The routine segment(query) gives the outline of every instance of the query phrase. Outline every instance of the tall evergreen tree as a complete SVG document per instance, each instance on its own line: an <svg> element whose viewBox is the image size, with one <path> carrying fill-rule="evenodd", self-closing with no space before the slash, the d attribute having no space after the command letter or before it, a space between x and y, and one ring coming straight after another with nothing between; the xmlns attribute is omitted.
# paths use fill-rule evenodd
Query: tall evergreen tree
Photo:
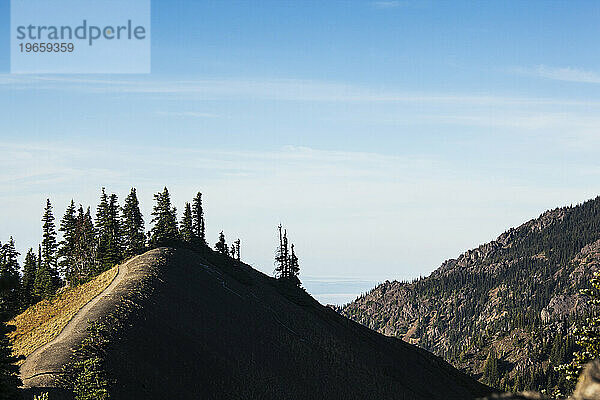
<svg viewBox="0 0 600 400"><path fill-rule="evenodd" d="M122 259L123 254L122 245L122 232L120 215L117 195L113 193L109 198L108 215L109 238L110 238L107 257L109 264L109 268L119 263Z"/></svg>
<svg viewBox="0 0 600 400"><path fill-rule="evenodd" d="M224 255L229 255L228 253L228 249L223 231L221 231L219 235L219 239L217 243L215 245L215 250Z"/></svg>
<svg viewBox="0 0 600 400"><path fill-rule="evenodd" d="M7 336L14 328L7 325L6 321L10 319L15 313L15 305L13 301L16 296L18 287L18 263L16 261L18 254L14 248L14 242L12 237L6 245L0 246L1 250L0 259L0 365L0 400L16 400L20 398L17 388L21 383L18 377L19 367L14 364L17 360L10 354L12 353L9 340Z"/></svg>
<svg viewBox="0 0 600 400"><path fill-rule="evenodd" d="M106 265L109 264L108 257L110 242L110 232L109 213L108 194L107 196L104 186L101 191L100 201L96 210L96 218L95 225L97 236L97 255L98 271L104 270Z"/></svg>
<svg viewBox="0 0 600 400"><path fill-rule="evenodd" d="M500 382L500 375L498 367L498 361L495 350L492 348L489 352L484 367L483 378L484 382L492 387L497 388Z"/></svg>
<svg viewBox="0 0 600 400"><path fill-rule="evenodd" d="M6 325L6 321L10 318L10 313L0 308L0 400L14 400L21 399L18 388L21 384L18 374L20 368L14 363L18 360L13 356L9 340L7 334L14 330L14 327ZM0 277L0 297L4 295L4 291L12 285Z"/></svg>
<svg viewBox="0 0 600 400"><path fill-rule="evenodd" d="M96 254L97 244L96 235L89 206L86 212L83 211L83 207L80 204L76 219L76 239L74 253L74 263L71 272L66 278L73 284L77 284L85 281L95 274L97 265L96 258Z"/></svg>
<svg viewBox="0 0 600 400"><path fill-rule="evenodd" d="M205 230L205 226L204 213L202 203L202 193L198 192L196 196L193 200L192 206L193 230L194 238L203 244L206 244Z"/></svg>
<svg viewBox="0 0 600 400"><path fill-rule="evenodd" d="M278 227L279 235L279 245L276 253L275 262L276 266L275 273L278 278L286 280L299 287L301 283L298 277L299 273L299 264L297 256L296 256L293 243L291 246L291 252L289 246L289 242L287 236L287 231L282 228L281 223Z"/></svg>
<svg viewBox="0 0 600 400"><path fill-rule="evenodd" d="M14 330L14 328L7 325L4 321L0 321L0 400L16 400L21 399L17 388L22 384L18 376L19 368L15 363L17 359L13 357L9 339L6 335Z"/></svg>
<svg viewBox="0 0 600 400"><path fill-rule="evenodd" d="M19 288L20 282L18 258L19 254L16 250L13 238L11 237L7 243L3 245L0 245L0 278L4 284L4 288L0 297L0 308L6 312L11 316L17 312L19 308Z"/></svg>
<svg viewBox="0 0 600 400"><path fill-rule="evenodd" d="M236 257L239 262L241 258L240 251L240 246L241 244L240 239L237 239L234 243L235 247Z"/></svg>
<svg viewBox="0 0 600 400"><path fill-rule="evenodd" d="M125 203L122 209L123 219L123 238L124 254L127 257L139 254L143 252L145 248L145 243L146 239L144 231L144 222L142 214L140 210L137 196L136 189L132 188L129 194L125 200Z"/></svg>
<svg viewBox="0 0 600 400"><path fill-rule="evenodd" d="M63 239L59 244L57 255L58 255L58 264L60 273L64 276L70 275L73 267L75 254L74 254L77 237L76 226L77 223L76 218L76 209L74 201L72 199L70 204L67 208L61 222L59 230L63 234Z"/></svg>
<svg viewBox="0 0 600 400"><path fill-rule="evenodd" d="M49 199L48 199L42 220L43 224L43 238L41 248L40 266L38 269L34 286L34 294L40 298L46 298L52 296L55 292L60 283L58 277L56 252L57 248L55 224L54 223L54 217L52 213L52 207Z"/></svg>
<svg viewBox="0 0 600 400"><path fill-rule="evenodd" d="M163 191L154 195L155 203L152 214L153 217L152 222L154 225L150 233L150 243L154 246L158 246L171 243L179 239L179 234L177 226L176 208L171 206L170 195L166 186Z"/></svg>
<svg viewBox="0 0 600 400"><path fill-rule="evenodd" d="M116 194L107 195L103 187L102 192L96 215L96 226L98 238L97 258L98 266L98 272L101 272L116 265L122 260L121 233L121 225L119 212L118 199Z"/></svg>
<svg viewBox="0 0 600 400"><path fill-rule="evenodd" d="M275 259L276 265L275 271L278 278L282 278L285 279L289 277L289 265L288 248L287 231L284 231L281 223L278 227L279 239L279 244Z"/></svg>
<svg viewBox="0 0 600 400"><path fill-rule="evenodd" d="M48 298L52 296L55 292L56 288L53 282L54 282L53 275L47 264L42 261L39 268L37 269L34 284L33 294L34 302L39 300Z"/></svg>
<svg viewBox="0 0 600 400"><path fill-rule="evenodd" d="M23 273L21 281L21 306L25 308L33 304L33 300L34 286L38 263L37 257L32 248L30 248L26 254L23 266Z"/></svg>
<svg viewBox="0 0 600 400"><path fill-rule="evenodd" d="M290 259L289 263L290 269L290 275L293 277L297 277L299 274L300 269L299 266L299 262L298 258L295 253L294 244L292 244L291 247Z"/></svg>
<svg viewBox="0 0 600 400"><path fill-rule="evenodd" d="M191 242L194 236L193 229L193 221L192 212L191 208L190 203L186 202L182 219L180 225L180 232L182 240L187 242Z"/></svg>

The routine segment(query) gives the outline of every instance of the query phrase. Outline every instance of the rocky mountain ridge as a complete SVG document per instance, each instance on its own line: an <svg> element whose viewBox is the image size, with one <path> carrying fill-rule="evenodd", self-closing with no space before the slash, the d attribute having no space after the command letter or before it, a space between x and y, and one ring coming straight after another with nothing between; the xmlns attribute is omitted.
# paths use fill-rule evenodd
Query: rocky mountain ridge
<svg viewBox="0 0 600 400"><path fill-rule="evenodd" d="M591 274L600 268L600 197L575 206L556 208L500 235L497 239L465 252L457 258L446 261L428 277L411 282L387 281L339 310L343 314L385 335L398 337L429 350L445 358L458 367L487 383L506 390L553 390L562 383L552 367L567 360L574 344L568 330L589 311L579 289L587 286Z"/></svg>

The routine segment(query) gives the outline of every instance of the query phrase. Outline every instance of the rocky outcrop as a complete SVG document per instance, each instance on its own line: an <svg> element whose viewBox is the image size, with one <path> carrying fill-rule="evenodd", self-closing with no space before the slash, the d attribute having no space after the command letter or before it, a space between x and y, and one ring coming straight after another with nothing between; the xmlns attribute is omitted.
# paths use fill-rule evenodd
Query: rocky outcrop
<svg viewBox="0 0 600 400"><path fill-rule="evenodd" d="M600 400L600 360L596 360L587 365L578 382L574 393L571 398L571 400Z"/></svg>
<svg viewBox="0 0 600 400"><path fill-rule="evenodd" d="M465 252L455 259L447 260L429 276L410 282L386 282L339 310L343 314L385 335L398 337L427 349L446 359L459 368L479 378L483 378L484 366L489 352L498 356L500 379L496 384L503 388L538 389L552 388L558 379L553 367L568 360L570 341L566 340L569 330L590 311L585 297L579 294L580 289L587 287L593 273L600 270L600 197L576 206L556 208L500 235L497 239Z"/></svg>
<svg viewBox="0 0 600 400"><path fill-rule="evenodd" d="M596 360L593 362L588 364L582 373L580 377L573 395L566 400L600 400L600 360ZM481 400L539 400L550 399L537 392L526 391L528 392L514 393L504 393L491 395Z"/></svg>

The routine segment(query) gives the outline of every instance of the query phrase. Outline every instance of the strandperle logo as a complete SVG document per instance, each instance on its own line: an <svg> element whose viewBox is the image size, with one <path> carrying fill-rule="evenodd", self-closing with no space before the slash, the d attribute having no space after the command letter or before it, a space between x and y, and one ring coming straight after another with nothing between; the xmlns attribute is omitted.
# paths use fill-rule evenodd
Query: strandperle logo
<svg viewBox="0 0 600 400"><path fill-rule="evenodd" d="M20 74L29 73L35 74L48 73L84 74L89 73L151 73L151 0L11 0L10 52L11 72Z"/></svg>
<svg viewBox="0 0 600 400"><path fill-rule="evenodd" d="M100 26L89 24L85 18L80 26L42 26L30 24L26 26L22 25L16 27L16 38L19 40L35 40L43 42L50 41L80 40L86 41L90 47L98 40L144 40L147 38L145 26L139 25L135 25L131 19L122 25L110 25Z"/></svg>

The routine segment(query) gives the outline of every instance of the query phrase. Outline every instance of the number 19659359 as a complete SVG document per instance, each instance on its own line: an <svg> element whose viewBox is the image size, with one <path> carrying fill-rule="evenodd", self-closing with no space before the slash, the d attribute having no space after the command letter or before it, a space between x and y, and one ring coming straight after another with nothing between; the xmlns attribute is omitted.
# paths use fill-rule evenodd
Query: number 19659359
<svg viewBox="0 0 600 400"><path fill-rule="evenodd" d="M52 53L62 53L69 52L69 53L74 51L74 43L32 43L26 42L28 43L20 43L19 45L21 53L31 53L29 52L38 53L45 53L43 52Z"/></svg>

